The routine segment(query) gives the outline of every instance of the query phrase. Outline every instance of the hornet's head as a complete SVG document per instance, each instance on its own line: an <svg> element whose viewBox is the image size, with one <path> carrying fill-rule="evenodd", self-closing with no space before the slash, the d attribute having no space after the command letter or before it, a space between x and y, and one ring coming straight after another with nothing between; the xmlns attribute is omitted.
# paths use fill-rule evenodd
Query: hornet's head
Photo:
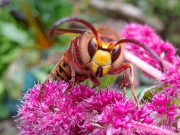
<svg viewBox="0 0 180 135"><path fill-rule="evenodd" d="M95 75L101 77L105 75L109 72L110 68L116 64L118 63L116 62L122 61L122 57L121 55L123 47L124 46L120 46L120 44L116 44L117 41L111 39L106 37L99 37L98 40L95 38L93 38L89 41L88 46L88 51L90 58L90 63L91 69Z"/></svg>

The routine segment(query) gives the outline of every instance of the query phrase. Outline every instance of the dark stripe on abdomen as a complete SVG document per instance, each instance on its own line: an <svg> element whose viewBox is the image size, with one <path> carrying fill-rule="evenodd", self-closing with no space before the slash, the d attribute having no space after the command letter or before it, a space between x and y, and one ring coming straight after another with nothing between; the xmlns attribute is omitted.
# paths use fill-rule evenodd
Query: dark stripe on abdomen
<svg viewBox="0 0 180 135"><path fill-rule="evenodd" d="M88 78L90 76L82 74L78 73L77 74L76 72L75 77L76 82L82 82Z"/></svg>
<svg viewBox="0 0 180 135"><path fill-rule="evenodd" d="M54 79L57 80L62 80L67 81L71 80L71 71L69 66L63 61L62 61L56 71L54 75Z"/></svg>
<svg viewBox="0 0 180 135"><path fill-rule="evenodd" d="M56 77L56 80L64 80L64 79L57 71L56 74L58 76L54 76Z"/></svg>
<svg viewBox="0 0 180 135"><path fill-rule="evenodd" d="M59 65L59 70L60 74L63 74L63 72L68 79L69 81L71 79L71 75L70 75L64 71L64 69L60 66Z"/></svg>

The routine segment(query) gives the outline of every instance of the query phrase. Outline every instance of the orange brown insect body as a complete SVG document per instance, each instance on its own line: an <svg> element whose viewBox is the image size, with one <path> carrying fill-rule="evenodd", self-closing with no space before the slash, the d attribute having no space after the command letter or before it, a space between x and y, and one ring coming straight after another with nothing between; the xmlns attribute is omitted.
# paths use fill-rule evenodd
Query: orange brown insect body
<svg viewBox="0 0 180 135"><path fill-rule="evenodd" d="M71 81L72 84L81 82L89 78L94 84L94 88L100 84L98 77L102 77L107 74L112 75L116 75L122 72L124 74L123 78L122 85L124 89L123 91L125 95L125 91L127 75L126 69L130 69L129 76L129 80L131 84L131 90L133 98L138 107L139 106L138 101L135 95L134 88L134 83L133 70L131 65L124 62L124 44L121 44L127 42L134 43L141 46L150 52L159 62L162 67L162 64L157 55L148 48L143 44L135 40L129 39L121 39L117 33L109 28L105 27L99 27L95 29L90 23L82 19L74 17L69 17L58 20L53 27L50 33L50 37L52 37L66 33L77 33L80 35L77 37L72 39L68 49L64 53L43 84L52 76L54 80L58 80ZM74 21L79 22L87 26L91 30L89 31L70 29L56 29L59 25L65 22L69 22L70 21Z"/></svg>
<svg viewBox="0 0 180 135"><path fill-rule="evenodd" d="M57 80L61 80L70 81L72 78L72 70L74 70L75 74L75 82L81 82L88 78L89 78L94 82L96 86L100 84L99 80L95 78L97 77L101 77L107 74L112 67L116 67L122 63L123 59L124 47L123 45L119 46L114 46L115 41L116 41L120 39L118 35L110 35L109 32L112 31L108 28L101 27L96 29L99 36L97 41L92 32L84 32L86 33L80 35L72 40L70 45L66 52L64 53L63 58L54 75L54 79Z"/></svg>

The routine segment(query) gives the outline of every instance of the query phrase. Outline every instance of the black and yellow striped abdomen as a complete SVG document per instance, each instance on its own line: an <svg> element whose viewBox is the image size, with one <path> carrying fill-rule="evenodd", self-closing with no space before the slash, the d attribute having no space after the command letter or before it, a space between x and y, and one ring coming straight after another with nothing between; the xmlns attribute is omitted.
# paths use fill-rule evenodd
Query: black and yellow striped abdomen
<svg viewBox="0 0 180 135"><path fill-rule="evenodd" d="M53 78L55 79L53 80L57 80L62 81L62 80L67 81L67 82L71 80L71 68L66 62L62 61L58 67L55 73ZM88 77L89 76L79 73L75 72L75 81L77 82L81 82L87 79Z"/></svg>
<svg viewBox="0 0 180 135"><path fill-rule="evenodd" d="M66 64L68 63L66 63L63 61L62 61L56 71L54 75L54 79L57 80L61 81L62 80L67 81L71 80L71 70L69 65Z"/></svg>

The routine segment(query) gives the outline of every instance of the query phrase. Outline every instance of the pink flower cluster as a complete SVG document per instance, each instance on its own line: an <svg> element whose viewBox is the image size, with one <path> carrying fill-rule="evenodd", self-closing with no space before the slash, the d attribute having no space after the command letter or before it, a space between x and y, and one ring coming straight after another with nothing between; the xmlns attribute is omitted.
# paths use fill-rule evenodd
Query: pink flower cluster
<svg viewBox="0 0 180 135"><path fill-rule="evenodd" d="M180 106L175 106L174 99L176 98L180 98L180 58L175 56L175 49L171 44L160 39L154 31L153 29L146 25L142 25L133 23L127 25L124 30L122 35L126 38L135 39L143 43L153 50L163 60L173 65L166 67L165 66L166 72L162 78L160 78L163 90L155 95L153 92L153 98L150 98L151 102L146 102L138 109L132 100L122 96L123 95L115 90L108 90L108 88L99 92L95 91L95 89L90 88L85 85L76 85L70 88L68 82L47 82L44 88L42 88L42 84L37 84L27 92L22 100L22 105L18 107L18 114L16 117L17 125L20 130L20 134L24 135L39 134L50 135L48 134L71 135L85 135L89 134L94 135L127 135L131 134L144 135L175 135L180 133L180 120L177 119L180 117ZM129 44L125 47L137 56L158 69L161 69L155 58L150 55L147 51L136 45Z"/></svg>
<svg viewBox="0 0 180 135"><path fill-rule="evenodd" d="M161 78L161 82L163 82L164 86L164 92L167 93L168 93L168 95L173 97L176 98L180 98L180 60L179 56L176 60L174 65L170 68L169 69L167 73Z"/></svg>
<svg viewBox="0 0 180 135"><path fill-rule="evenodd" d="M84 135L89 134L94 135L101 134L99 135L112 134L118 135L139 134L151 134L151 133L159 135L165 132L169 133L169 135L177 131L173 123L176 123L175 117L176 117L178 108L176 108L173 104L169 107L167 107L170 101L169 97L164 98L163 95L157 95L152 99L152 103L147 103L143 106L138 109L131 99L128 99L121 94L114 90L111 91L106 88L105 90L101 90L100 93L96 92L95 90L84 85L74 86L70 88L68 92L64 93L62 92L68 88L69 84L65 82L49 82L45 84L44 92L41 94L41 84L37 84L24 95L22 102L22 106L18 108L18 115L16 116L16 120L18 124L18 128L20 129L20 134L24 135L39 134L49 135L50 134L73 135L77 134ZM158 125L161 123L160 127Z"/></svg>
<svg viewBox="0 0 180 135"><path fill-rule="evenodd" d="M174 131L176 130L174 126L173 128L173 125L177 124L176 115L178 115L177 112L176 108L174 104L174 103L169 104L172 99L173 98L168 96L170 95L166 94L158 93L157 95L153 94L153 97L151 101L153 102L149 103L146 103L146 106L150 109L154 111L151 113L151 117L154 119L154 123L157 125L162 126L164 128L170 129Z"/></svg>
<svg viewBox="0 0 180 135"><path fill-rule="evenodd" d="M175 49L173 45L171 43L163 41L155 32L152 28L146 25L131 23L132 24L127 24L123 30L122 34L123 38L134 39L135 39L143 43L155 52L160 58L169 62L172 63L175 61ZM148 52L141 47L137 45L133 44L128 44L126 45L126 49L127 49L134 54L149 64L153 66L158 69L160 69L160 66L155 58Z"/></svg>
<svg viewBox="0 0 180 135"><path fill-rule="evenodd" d="M171 43L163 41L155 32L152 28L146 25L145 25L133 23L126 25L121 35L125 38L135 39L143 43L151 49L160 57L164 64L164 65L165 72L162 78L158 78L160 79L164 86L163 88L164 88L163 92L175 98L180 97L180 58L175 55L175 51L176 52L174 47ZM146 62L151 65L157 68L158 69L160 69L160 66L153 56L151 56L147 51L140 47L134 44L128 44L127 43L126 48L127 49ZM167 65L165 64L168 63Z"/></svg>

